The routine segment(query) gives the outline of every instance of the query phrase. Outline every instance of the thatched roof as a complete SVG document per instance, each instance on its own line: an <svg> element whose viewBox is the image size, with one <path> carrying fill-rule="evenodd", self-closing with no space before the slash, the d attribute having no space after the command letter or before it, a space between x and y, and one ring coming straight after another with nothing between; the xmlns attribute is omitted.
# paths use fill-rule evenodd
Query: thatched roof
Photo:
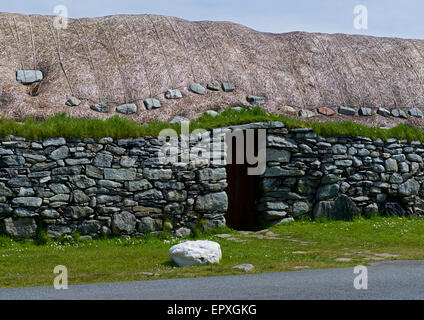
<svg viewBox="0 0 424 320"><path fill-rule="evenodd" d="M0 13L0 116L19 119L29 116L43 117L65 110L76 116L108 117L115 113L99 114L89 108L90 104L106 101L112 106L132 102L137 103L139 111L130 117L137 121L170 120L177 114L192 118L202 111L234 104L247 104L246 96L250 94L266 96L268 101L263 107L272 112L279 112L279 107L287 104L296 108L335 107L341 105L358 108L362 106L394 108L424 107L424 41L354 35L294 32L283 34L262 33L237 24L225 22L191 22L176 18L152 15L124 15L90 19L71 19L67 29L59 31L52 26L54 17ZM186 89L193 82L204 85L211 80L235 82L237 89L231 93L208 91L205 96L195 95ZM20 69L37 69L43 71L44 79L39 86L25 86L16 82L16 71ZM144 109L143 100L150 96L162 101L162 108L150 111ZM166 100L163 95L167 90L178 88L183 92L184 98L179 100ZM81 106L72 108L64 105L68 96L75 96L85 101Z"/></svg>

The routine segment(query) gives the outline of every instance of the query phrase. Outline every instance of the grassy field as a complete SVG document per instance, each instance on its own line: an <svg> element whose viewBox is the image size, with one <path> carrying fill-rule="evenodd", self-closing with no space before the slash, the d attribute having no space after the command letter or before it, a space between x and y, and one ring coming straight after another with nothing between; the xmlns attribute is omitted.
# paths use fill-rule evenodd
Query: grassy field
<svg viewBox="0 0 424 320"><path fill-rule="evenodd" d="M77 138L100 138L104 137L123 138L146 136L158 136L159 132L166 128L172 128L180 132L180 125L170 125L169 123L156 121L143 125L121 117L115 116L106 120L94 119L79 119L70 117L62 113L39 122L31 118L22 123L18 123L12 120L0 119L0 138L13 135L35 140L54 137ZM227 109L215 117L205 114L190 123L190 131L200 128L208 130L213 128L257 122L282 121L289 129L306 127L311 128L318 134L322 136L362 136L374 139L380 138L384 140L390 138L405 139L409 141L424 141L424 131L417 128L404 125L399 125L390 129L383 129L376 127L370 127L351 122L330 122L304 121L279 115L269 114L257 107L249 110L245 109L238 111L231 109Z"/></svg>
<svg viewBox="0 0 424 320"><path fill-rule="evenodd" d="M254 264L257 273L316 268L328 268L354 266L384 259L424 259L424 218L388 218L376 217L371 219L359 218L351 222L337 221L298 221L273 227L261 232L242 233L232 230L218 230L212 233L193 236L189 239L207 239L219 242L223 253L223 258L219 264L193 267L180 268L173 264L169 257L168 251L171 246L187 239L157 238L149 236L143 238L126 240L118 238L79 241L71 240L51 241L44 245L37 245L34 241L28 240L17 242L5 237L0 238L0 287L10 287L52 285L55 275L52 271L56 265L66 265L69 273L69 284L147 280L156 279L241 274L245 272L233 269L236 264L249 263Z"/></svg>

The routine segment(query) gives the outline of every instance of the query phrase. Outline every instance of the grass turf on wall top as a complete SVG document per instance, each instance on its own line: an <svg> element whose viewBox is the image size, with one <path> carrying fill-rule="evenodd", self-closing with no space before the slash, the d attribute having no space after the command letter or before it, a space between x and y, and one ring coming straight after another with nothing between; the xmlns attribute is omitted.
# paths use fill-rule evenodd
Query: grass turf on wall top
<svg viewBox="0 0 424 320"><path fill-rule="evenodd" d="M0 119L0 138L4 138L10 135L24 137L31 140L39 140L56 137L73 138L94 138L111 137L117 139L146 136L157 136L162 129L171 128L179 132L180 125L156 121L142 125L133 121L117 116L112 117L106 120L94 119L81 119L70 117L64 112L42 121L37 121L31 118L22 123L11 120ZM288 129L299 128L312 128L316 134L326 137L335 136L361 136L373 139L380 138L384 140L391 138L402 140L424 142L424 131L417 128L404 125L399 125L390 129L383 129L376 127L369 127L349 121L343 122L328 122L304 121L280 115L269 114L257 107L249 110L245 109L239 110L228 109L215 116L205 114L190 123L190 131L201 128L208 130L221 127L257 122L282 121Z"/></svg>

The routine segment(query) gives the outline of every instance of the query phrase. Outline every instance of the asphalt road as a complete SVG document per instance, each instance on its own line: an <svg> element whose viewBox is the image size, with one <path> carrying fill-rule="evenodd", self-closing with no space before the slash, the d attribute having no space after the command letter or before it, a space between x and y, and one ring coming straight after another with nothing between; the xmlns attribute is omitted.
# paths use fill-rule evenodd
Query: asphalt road
<svg viewBox="0 0 424 320"><path fill-rule="evenodd" d="M70 285L68 290L56 290L52 287L39 287L0 289L0 299L46 299L60 300L64 299L75 300L81 299L98 300L116 299L122 300L249 300L322 299L339 300L362 299L424 299L424 261L385 261L373 263L368 267L368 290L355 290L354 285L354 280L358 275L353 273L353 268L347 268L316 270L306 270L274 273L216 277L181 279L157 280L134 282L81 285Z"/></svg>

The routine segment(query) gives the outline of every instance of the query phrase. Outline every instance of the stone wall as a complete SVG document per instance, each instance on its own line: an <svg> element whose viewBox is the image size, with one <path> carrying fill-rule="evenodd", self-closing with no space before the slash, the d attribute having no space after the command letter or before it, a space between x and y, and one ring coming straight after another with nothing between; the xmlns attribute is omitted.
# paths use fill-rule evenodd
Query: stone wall
<svg viewBox="0 0 424 320"><path fill-rule="evenodd" d="M147 137L143 138L120 140L105 138L98 141L94 139L80 139L66 140L60 137L43 141L27 141L22 138L11 137L0 142L0 231L15 238L35 237L41 220L50 236L55 237L76 232L84 236L96 237L102 234L133 235L171 230L178 236L184 236L201 221L204 227L209 228L225 225L224 214L227 210L228 200L224 190L226 186L226 172L224 167L201 162L196 164L172 163L164 165L159 162L160 145L157 139Z"/></svg>
<svg viewBox="0 0 424 320"><path fill-rule="evenodd" d="M114 140L110 138L81 140L57 138L40 141L27 141L22 138L10 137L0 142L0 232L16 238L35 237L40 225L44 225L49 235L53 237L79 232L82 236L97 237L103 234L128 235L133 236L170 229L177 236L187 236L193 227L201 225L205 228L223 227L228 204L225 162L195 161L188 163L174 162L163 165L160 160L163 154L159 140L149 137L133 139ZM257 210L261 217L273 223L288 221L306 215L314 217L326 216L337 219L349 219L358 214L370 215L379 213L387 215L424 215L423 168L424 145L419 142L373 140L365 137L336 137L324 138L305 128L289 130L280 122L256 123L213 130L220 139L225 134L248 129L267 129L266 170L260 178L260 192L257 196ZM207 132L196 136L214 149L218 140L210 139ZM190 141L192 147L197 141Z"/></svg>
<svg viewBox="0 0 424 320"><path fill-rule="evenodd" d="M424 144L416 142L399 141L395 139L384 141L380 139L374 140L363 137L333 137L325 138L317 135L310 129L303 128L291 130L278 128L268 130L267 139L267 169L261 180L262 193L259 200L258 209L264 218L275 223L286 221L305 215L316 217L325 216L337 219L349 219L358 214L371 215L376 214L391 215L424 215L423 186L424 175L423 168Z"/></svg>

